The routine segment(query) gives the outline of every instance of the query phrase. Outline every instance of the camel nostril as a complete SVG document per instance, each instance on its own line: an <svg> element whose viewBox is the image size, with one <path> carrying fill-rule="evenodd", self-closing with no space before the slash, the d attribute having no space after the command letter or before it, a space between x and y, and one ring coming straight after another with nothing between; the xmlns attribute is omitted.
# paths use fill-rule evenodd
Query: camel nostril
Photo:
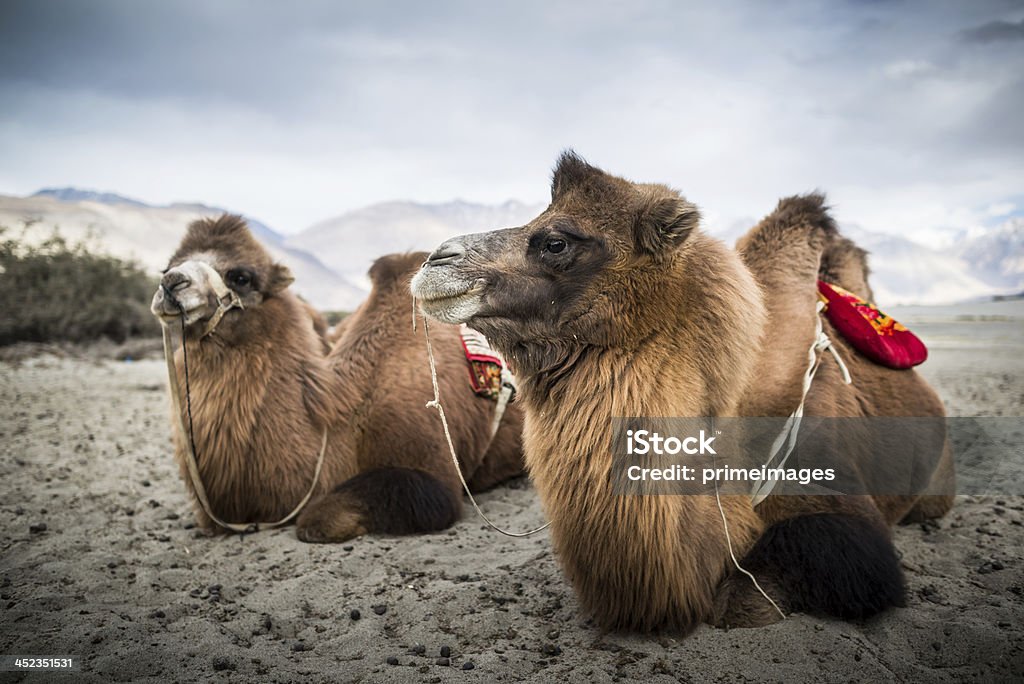
<svg viewBox="0 0 1024 684"><path fill-rule="evenodd" d="M426 263L433 266L450 263L456 260L466 252L465 246L457 239L452 239L443 243L431 253Z"/></svg>
<svg viewBox="0 0 1024 684"><path fill-rule="evenodd" d="M165 292L169 294L186 287L192 283L188 276L178 271L170 271L165 273L161 281L161 286Z"/></svg>

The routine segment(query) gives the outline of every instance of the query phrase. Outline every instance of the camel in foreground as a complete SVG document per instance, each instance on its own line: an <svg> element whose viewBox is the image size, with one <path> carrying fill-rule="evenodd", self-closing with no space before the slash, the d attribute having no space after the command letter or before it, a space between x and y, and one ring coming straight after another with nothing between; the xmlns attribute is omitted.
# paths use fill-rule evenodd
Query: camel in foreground
<svg viewBox="0 0 1024 684"><path fill-rule="evenodd" d="M154 297L152 311L170 330L178 330L184 317L194 441L199 473L214 515L226 522L244 524L277 521L296 508L311 486L323 443L322 470L311 499L296 519L298 538L311 542L341 541L366 533L407 534L448 528L461 515L461 488L442 431L424 405L432 393L426 355L411 326L408 281L426 254L393 255L380 258L369 271L373 286L369 297L345 322L338 340L327 354L319 317L288 288L293 279L287 268L274 262L239 217L228 215L191 224ZM435 330L439 377L453 414L461 416L453 434L470 487L479 491L522 472L521 413L510 405L493 440L489 431L496 404L472 393L457 328L443 325ZM196 494L186 466L187 444L175 429L176 457L191 494ZM182 349L174 356L182 411L188 411ZM224 293L240 304L215 319ZM202 528L217 527L199 504L195 513Z"/></svg>
<svg viewBox="0 0 1024 684"><path fill-rule="evenodd" d="M733 565L721 518L727 517L733 550L783 612L808 611L853 618L868 616L903 600L902 575L888 527L900 520L943 515L951 504L952 467L948 447L942 454L934 496L771 496L755 508L750 495L721 496L721 516L716 496L616 496L612 484L613 417L789 416L800 402L802 379L815 329L816 279L824 276L867 295L864 255L839 235L817 196L785 200L733 250L700 230L698 208L664 185L632 183L604 172L567 152L554 170L551 205L526 226L450 239L437 248L412 282L423 312L446 323L465 322L485 335L512 364L525 408L524 445L528 469L550 520L555 550L585 609L605 628L691 630L701 623L752 627L779 619L778 612ZM849 366L855 384L844 384L835 360L825 354L806 400L806 416L943 416L943 404L917 373L880 367L859 356L824 320L824 326ZM856 445L842 445L844 460L861 458Z"/></svg>

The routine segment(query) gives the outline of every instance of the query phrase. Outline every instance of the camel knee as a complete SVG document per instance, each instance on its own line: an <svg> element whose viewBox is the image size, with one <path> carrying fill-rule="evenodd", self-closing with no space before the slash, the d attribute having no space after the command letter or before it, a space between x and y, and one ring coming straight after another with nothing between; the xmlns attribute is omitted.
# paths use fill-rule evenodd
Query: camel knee
<svg viewBox="0 0 1024 684"><path fill-rule="evenodd" d="M450 527L460 516L460 498L436 478L425 472L407 468L387 467L364 472L340 484L333 490L310 504L297 520L297 535L301 540L309 542L339 542L368 533L376 533L402 535L438 531Z"/></svg>
<svg viewBox="0 0 1024 684"><path fill-rule="evenodd" d="M768 591L766 584L778 587L773 598L785 610L830 615L846 619L860 619L872 616L891 606L904 605L904 583L899 561L887 529L877 522L859 516L839 513L821 513L787 519L770 526L741 563ZM750 579L737 576L736 582Z"/></svg>

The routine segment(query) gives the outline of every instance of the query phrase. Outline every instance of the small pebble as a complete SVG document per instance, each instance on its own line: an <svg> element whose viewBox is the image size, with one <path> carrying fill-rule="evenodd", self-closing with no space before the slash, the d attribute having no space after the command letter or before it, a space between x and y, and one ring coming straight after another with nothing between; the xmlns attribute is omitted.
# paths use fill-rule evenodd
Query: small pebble
<svg viewBox="0 0 1024 684"><path fill-rule="evenodd" d="M399 664L399 661L397 657L393 656L389 656L386 660L387 664L390 665L395 666Z"/></svg>
<svg viewBox="0 0 1024 684"><path fill-rule="evenodd" d="M373 612L378 615L384 615L387 611L387 606L383 604L379 604L372 607Z"/></svg>
<svg viewBox="0 0 1024 684"><path fill-rule="evenodd" d="M440 656L446 658L451 657L451 647L445 645L440 648Z"/></svg>
<svg viewBox="0 0 1024 684"><path fill-rule="evenodd" d="M351 545L346 545L342 547L344 551L352 551L354 547Z"/></svg>
<svg viewBox="0 0 1024 684"><path fill-rule="evenodd" d="M359 610L357 609L352 609L350 612L350 619L354 621L358 620L361 618L361 614Z"/></svg>
<svg viewBox="0 0 1024 684"><path fill-rule="evenodd" d="M462 664L462 670L472 670L475 668L475 664L471 661L468 661Z"/></svg>
<svg viewBox="0 0 1024 684"><path fill-rule="evenodd" d="M46 523L39 522L41 523L30 524L29 528L29 532L33 534L39 534L45 532L48 528Z"/></svg>
<svg viewBox="0 0 1024 684"><path fill-rule="evenodd" d="M223 656L215 656L212 660L213 669L217 671L233 670L237 669L235 663Z"/></svg>
<svg viewBox="0 0 1024 684"><path fill-rule="evenodd" d="M443 666L450 666L450 659L447 657L440 657L435 660L436 665Z"/></svg>
<svg viewBox="0 0 1024 684"><path fill-rule="evenodd" d="M415 644L411 650L413 654L420 655L424 655L426 650L425 646L421 644Z"/></svg>
<svg viewBox="0 0 1024 684"><path fill-rule="evenodd" d="M312 647L304 642L299 641L292 645L291 650L295 652L303 652L312 650Z"/></svg>

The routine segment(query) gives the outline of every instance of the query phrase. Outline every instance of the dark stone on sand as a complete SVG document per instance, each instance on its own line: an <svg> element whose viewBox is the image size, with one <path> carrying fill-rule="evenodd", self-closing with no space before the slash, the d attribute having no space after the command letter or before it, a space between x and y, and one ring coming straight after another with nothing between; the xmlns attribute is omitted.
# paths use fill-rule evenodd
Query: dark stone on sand
<svg viewBox="0 0 1024 684"><path fill-rule="evenodd" d="M233 661L223 656L215 656L212 660L213 669L217 671L235 670L237 666Z"/></svg>

